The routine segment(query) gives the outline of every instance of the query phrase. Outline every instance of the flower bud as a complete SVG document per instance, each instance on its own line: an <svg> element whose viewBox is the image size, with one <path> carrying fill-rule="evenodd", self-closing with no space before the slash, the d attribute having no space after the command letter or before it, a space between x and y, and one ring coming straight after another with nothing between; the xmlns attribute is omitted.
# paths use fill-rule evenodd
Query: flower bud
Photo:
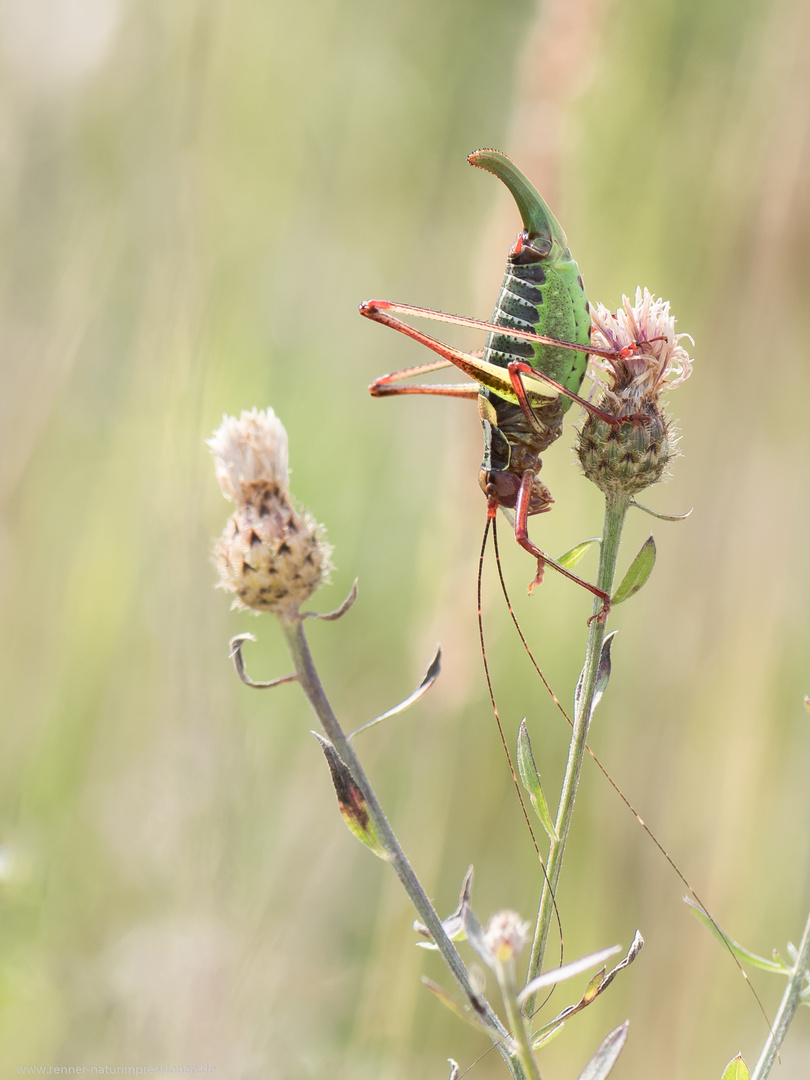
<svg viewBox="0 0 810 1080"><path fill-rule="evenodd" d="M526 944L530 927L516 912L509 910L502 910L491 917L484 936L485 942L491 952L497 961L502 964L513 960L519 956Z"/></svg>

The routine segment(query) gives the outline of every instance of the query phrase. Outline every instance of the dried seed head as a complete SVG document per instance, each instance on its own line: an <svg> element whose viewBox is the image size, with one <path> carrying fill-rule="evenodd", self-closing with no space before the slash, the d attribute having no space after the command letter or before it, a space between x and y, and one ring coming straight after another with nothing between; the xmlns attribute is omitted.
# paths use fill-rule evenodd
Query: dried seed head
<svg viewBox="0 0 810 1080"><path fill-rule="evenodd" d="M636 288L635 303L623 296L623 306L614 314L599 303L592 310L594 330L592 342L596 347L622 354L611 358L591 357L592 376L604 391L596 403L602 411L617 419L628 418L622 425L610 424L596 416L589 415L579 436L578 452L585 474L605 493L633 495L662 478L669 462L677 455L676 440L667 417L660 405L661 390L678 386L691 374L692 362L680 341L690 335L674 333L675 321L669 311L669 302L654 298L647 289Z"/></svg>
<svg viewBox="0 0 810 1080"><path fill-rule="evenodd" d="M236 509L215 546L215 560L220 576L220 587L234 594L233 606L291 616L329 576L331 548L323 539L321 526L307 513L298 511L290 495L288 481L287 433L271 408L261 412L255 409L241 413L240 418L226 417L208 443L215 460L216 475L225 497L236 502Z"/></svg>
<svg viewBox="0 0 810 1080"><path fill-rule="evenodd" d="M492 915L488 925L484 937L485 942L495 958L501 963L509 962L519 956L528 940L529 924L520 918L518 914L509 910L505 910Z"/></svg>

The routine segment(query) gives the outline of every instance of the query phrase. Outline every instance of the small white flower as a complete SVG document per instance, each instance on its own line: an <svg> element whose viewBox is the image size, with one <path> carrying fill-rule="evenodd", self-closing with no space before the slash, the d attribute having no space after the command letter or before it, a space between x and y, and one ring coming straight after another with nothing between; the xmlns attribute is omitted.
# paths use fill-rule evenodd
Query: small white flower
<svg viewBox="0 0 810 1080"><path fill-rule="evenodd" d="M222 423L207 443L214 457L216 476L225 497L234 501L242 501L248 488L257 481L275 482L285 492L289 486L288 461L288 442L286 430L270 407L260 412L254 407L251 411L242 411L240 418L224 416Z"/></svg>
<svg viewBox="0 0 810 1080"><path fill-rule="evenodd" d="M634 304L624 295L622 299L622 307L613 313L599 303L592 307L593 345L601 349L622 351L628 350L627 355L611 359L591 356L591 366L609 375L608 389L620 394L625 401L639 403L656 395L664 387L673 388L685 381L692 372L692 361L680 342L684 337L692 341L689 334L675 334L675 319L670 313L670 302L652 296L647 289L637 287Z"/></svg>
<svg viewBox="0 0 810 1080"><path fill-rule="evenodd" d="M492 915L484 935L485 942L496 960L502 963L513 959L520 955L527 941L530 927L528 922L524 921L515 911L505 910Z"/></svg>

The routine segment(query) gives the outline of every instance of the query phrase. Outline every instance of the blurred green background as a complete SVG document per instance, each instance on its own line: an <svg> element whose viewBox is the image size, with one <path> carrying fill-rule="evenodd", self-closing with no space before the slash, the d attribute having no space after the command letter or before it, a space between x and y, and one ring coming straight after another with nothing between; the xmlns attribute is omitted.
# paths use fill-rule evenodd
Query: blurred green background
<svg viewBox="0 0 810 1080"><path fill-rule="evenodd" d="M414 948L409 907L394 877L349 836L338 815L307 707L294 684L262 695L239 685L226 656L229 635L248 629L260 637L246 657L257 679L285 673L289 664L274 620L229 612L208 556L227 515L203 441L227 412L271 404L289 429L294 493L327 527L338 570L316 605L334 608L359 576L360 601L341 623L311 625L310 641L337 712L351 728L397 702L417 680L437 639L445 646L445 673L423 704L364 737L360 749L398 833L441 912L452 911L466 866L476 865L474 903L481 918L505 906L532 917L541 881L494 729L477 646L474 581L485 506L478 485L481 427L471 404L432 398L372 401L365 388L375 375L428 359L415 344L357 318L357 302L373 295L488 318L519 221L498 181L464 164L475 147L501 147L533 178L562 220L592 297L614 306L639 283L670 299L681 329L695 336L695 376L670 398L683 438L672 481L647 493L661 512L695 511L685 524L653 523L660 558L650 585L615 615L614 673L591 742L728 932L762 954L799 937L808 906L808 507L809 79L810 8L799 0L583 0L412 3L173 0L4 0L0 5L0 199L3 371L2 517L0 1051L3 1077L24 1065L209 1065L227 1079L445 1077L447 1055L467 1066L488 1044L442 1010L419 984L420 973L451 985L437 958ZM643 932L648 944L638 963L541 1056L544 1077L575 1077L603 1035L628 1015L632 1030L615 1077L715 1078L738 1049L753 1063L767 1030L733 962L682 905L680 883L602 778L588 764L559 897L568 959ZM510 739L526 715L549 797L557 793L568 736L517 643L487 564L486 632L496 691ZM585 641L589 597L554 576L528 601L530 566L502 529L505 569L522 623L558 694L570 700ZM532 533L552 553L600 530L600 499L574 466L572 421L543 470L558 504ZM810 1031L800 1014L783 1052L782 1080L808 1075ZM638 513L628 527L625 561L648 534L652 520ZM754 976L771 1015L782 986ZM471 1075L504 1076L493 1053Z"/></svg>

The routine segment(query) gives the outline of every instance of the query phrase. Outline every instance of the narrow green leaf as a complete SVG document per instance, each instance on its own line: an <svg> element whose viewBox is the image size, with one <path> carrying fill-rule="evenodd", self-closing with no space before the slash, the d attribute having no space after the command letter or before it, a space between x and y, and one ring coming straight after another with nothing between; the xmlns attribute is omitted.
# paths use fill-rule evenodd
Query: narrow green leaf
<svg viewBox="0 0 810 1080"><path fill-rule="evenodd" d="M369 814L365 797L362 791L355 781L349 769L332 743L318 734L313 732L323 751L329 768L341 815L350 831L380 858L387 860L389 856Z"/></svg>
<svg viewBox="0 0 810 1080"><path fill-rule="evenodd" d="M709 928L716 938L726 945L740 961L744 961L767 972L783 975L790 974L790 969L779 960L769 960L751 952L742 946L714 925L703 910L687 896L683 896L683 900L700 920Z"/></svg>
<svg viewBox="0 0 810 1080"><path fill-rule="evenodd" d="M531 803L549 838L556 841L558 838L548 808L541 784L540 777L534 758L525 718L521 722L519 731L517 747L517 759L518 769L522 783L530 798Z"/></svg>
<svg viewBox="0 0 810 1080"><path fill-rule="evenodd" d="M587 986L585 991L582 996L581 1000L583 1004L589 1004L598 996L604 982L606 974L606 967L603 966L590 981Z"/></svg>
<svg viewBox="0 0 810 1080"><path fill-rule="evenodd" d="M537 1049L552 1040L561 1031L564 1026L564 1021L560 1022L555 1020L547 1024L532 1036L532 1049Z"/></svg>
<svg viewBox="0 0 810 1080"><path fill-rule="evenodd" d="M578 1080L605 1080L612 1070L626 1042L629 1021L625 1021L607 1035L581 1073Z"/></svg>
<svg viewBox="0 0 810 1080"><path fill-rule="evenodd" d="M746 1064L740 1053L735 1058L730 1061L726 1067L722 1075L722 1080L750 1080L750 1073Z"/></svg>
<svg viewBox="0 0 810 1080"><path fill-rule="evenodd" d="M583 557L587 551L592 545L601 543L601 538L595 537L583 541L569 549L558 557L555 561L559 565L569 570L577 564Z"/></svg>
<svg viewBox="0 0 810 1080"><path fill-rule="evenodd" d="M655 562L656 552L654 540L651 534L641 548L611 600L612 605L619 604L637 593L647 581L652 571Z"/></svg>

